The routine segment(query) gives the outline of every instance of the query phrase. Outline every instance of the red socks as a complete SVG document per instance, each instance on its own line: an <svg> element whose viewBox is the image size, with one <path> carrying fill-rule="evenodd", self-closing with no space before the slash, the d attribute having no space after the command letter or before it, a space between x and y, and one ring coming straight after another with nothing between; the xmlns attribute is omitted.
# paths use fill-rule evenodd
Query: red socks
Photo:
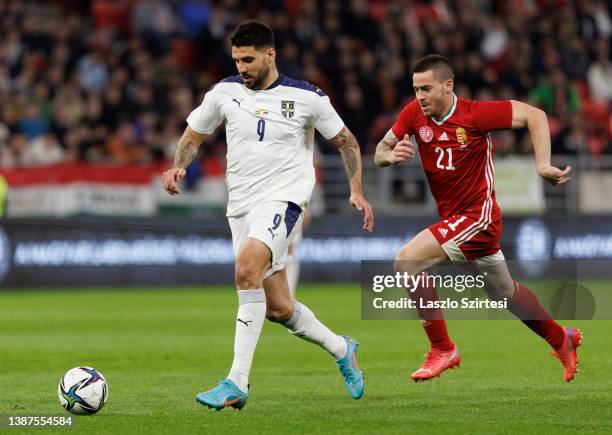
<svg viewBox="0 0 612 435"><path fill-rule="evenodd" d="M548 312L544 309L532 291L519 283L516 282L514 294L508 302L508 309L528 327L550 344L553 349L557 350L563 345L564 337L564 332L562 327L552 319ZM424 280L414 292L409 292L411 299L417 302L417 310L424 329L430 341L432 348L443 350L452 350L454 346L448 334L443 314L441 308L420 308L419 305L428 301L437 301L438 297L435 287L427 285L427 280Z"/></svg>
<svg viewBox="0 0 612 435"><path fill-rule="evenodd" d="M430 309L424 308L419 308L421 299L425 304L428 301L437 301L438 297L435 287L427 285L427 280L423 280L424 284L420 284L414 292L408 291L412 300L417 303L417 310L424 329L431 343L431 348L447 351L454 349L454 344L448 335L446 326L443 314L441 308L434 308ZM423 277L427 276L424 272Z"/></svg>
<svg viewBox="0 0 612 435"><path fill-rule="evenodd" d="M513 297L508 302L508 309L526 325L537 334L543 338L557 351L563 345L564 337L564 332L562 327L552 319L548 312L542 307L537 298L530 289L515 281L515 289Z"/></svg>

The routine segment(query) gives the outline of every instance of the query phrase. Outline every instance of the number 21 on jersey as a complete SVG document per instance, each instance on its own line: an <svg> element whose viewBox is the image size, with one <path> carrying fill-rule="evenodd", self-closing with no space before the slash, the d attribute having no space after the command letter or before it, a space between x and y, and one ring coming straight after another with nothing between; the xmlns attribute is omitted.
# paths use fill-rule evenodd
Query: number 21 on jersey
<svg viewBox="0 0 612 435"><path fill-rule="evenodd" d="M452 157L452 148L447 148L445 149L441 147L435 147L435 151L438 155L436 166L441 169L448 170L453 170L457 169L453 166ZM447 156L447 163L448 164L444 165L445 156Z"/></svg>

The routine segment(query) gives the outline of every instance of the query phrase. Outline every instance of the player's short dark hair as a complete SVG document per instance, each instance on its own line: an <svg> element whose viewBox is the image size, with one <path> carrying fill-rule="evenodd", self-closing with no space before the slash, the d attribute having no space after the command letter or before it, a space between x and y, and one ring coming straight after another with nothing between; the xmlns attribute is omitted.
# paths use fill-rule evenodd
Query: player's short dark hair
<svg viewBox="0 0 612 435"><path fill-rule="evenodd" d="M445 81L449 79L454 80L454 72L451 64L449 60L443 56L435 54L430 54L419 60L414 67L413 73L420 73L432 70L440 81Z"/></svg>
<svg viewBox="0 0 612 435"><path fill-rule="evenodd" d="M274 48L275 42L273 31L265 24L259 21L253 20L245 21L237 25L230 37L231 45L236 47L253 46L257 49L266 48Z"/></svg>

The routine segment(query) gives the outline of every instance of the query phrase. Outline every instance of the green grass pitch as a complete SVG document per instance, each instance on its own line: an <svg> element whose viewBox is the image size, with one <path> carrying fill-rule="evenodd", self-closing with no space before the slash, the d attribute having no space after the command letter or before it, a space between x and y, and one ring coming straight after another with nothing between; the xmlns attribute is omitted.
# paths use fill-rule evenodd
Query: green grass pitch
<svg viewBox="0 0 612 435"><path fill-rule="evenodd" d="M235 292L230 288L137 289L0 292L0 414L5 420L8 415L69 415L60 407L56 392L58 380L67 369L80 365L93 365L106 376L109 386L108 404L97 416L75 416L75 428L42 432L109 434L215 433L471 433L612 433L612 321L571 322L582 329L585 339L580 353L581 371L573 383L563 383L561 363L549 355L548 345L517 321L450 321L448 330L462 351L462 365L432 382L413 384L409 374L420 365L428 344L417 321L360 321L358 285L303 285L298 297L335 331L356 337L361 343L359 363L366 377L366 394L358 402L347 396L333 360L322 349L296 338L278 325L265 323L251 374L251 398L241 412L229 408L217 413L195 402L195 395L225 377L231 363L236 303Z"/></svg>

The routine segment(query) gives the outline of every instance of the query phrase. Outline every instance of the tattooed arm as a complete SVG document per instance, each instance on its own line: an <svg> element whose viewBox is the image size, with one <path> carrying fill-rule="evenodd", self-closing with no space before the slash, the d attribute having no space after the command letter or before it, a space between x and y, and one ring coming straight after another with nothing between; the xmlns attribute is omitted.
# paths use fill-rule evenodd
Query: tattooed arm
<svg viewBox="0 0 612 435"><path fill-rule="evenodd" d="M362 187L362 169L360 149L355 137L345 125L340 133L330 140L339 150L349 181L351 195L349 200L351 205L361 211L364 211L364 224L363 228L371 232L372 230L374 221L372 208L368 201L364 198Z"/></svg>
<svg viewBox="0 0 612 435"><path fill-rule="evenodd" d="M363 194L362 187L361 172L362 174L360 149L355 137L354 136L347 127L343 127L339 134L330 140L339 150L342 158L345 170L348 176L351 190L351 194Z"/></svg>
<svg viewBox="0 0 612 435"><path fill-rule="evenodd" d="M378 166L383 167L409 161L414 157L414 146L409 139L409 135L405 135L403 139L399 140L390 129L382 140L377 144L374 160Z"/></svg>
<svg viewBox="0 0 612 435"><path fill-rule="evenodd" d="M188 125L177 145L175 155L174 163L172 168L164 172L162 176L162 183L165 190L171 195L175 195L180 193L176 183L184 178L186 173L186 168L193 160L197 154L200 146L209 135L198 133Z"/></svg>

